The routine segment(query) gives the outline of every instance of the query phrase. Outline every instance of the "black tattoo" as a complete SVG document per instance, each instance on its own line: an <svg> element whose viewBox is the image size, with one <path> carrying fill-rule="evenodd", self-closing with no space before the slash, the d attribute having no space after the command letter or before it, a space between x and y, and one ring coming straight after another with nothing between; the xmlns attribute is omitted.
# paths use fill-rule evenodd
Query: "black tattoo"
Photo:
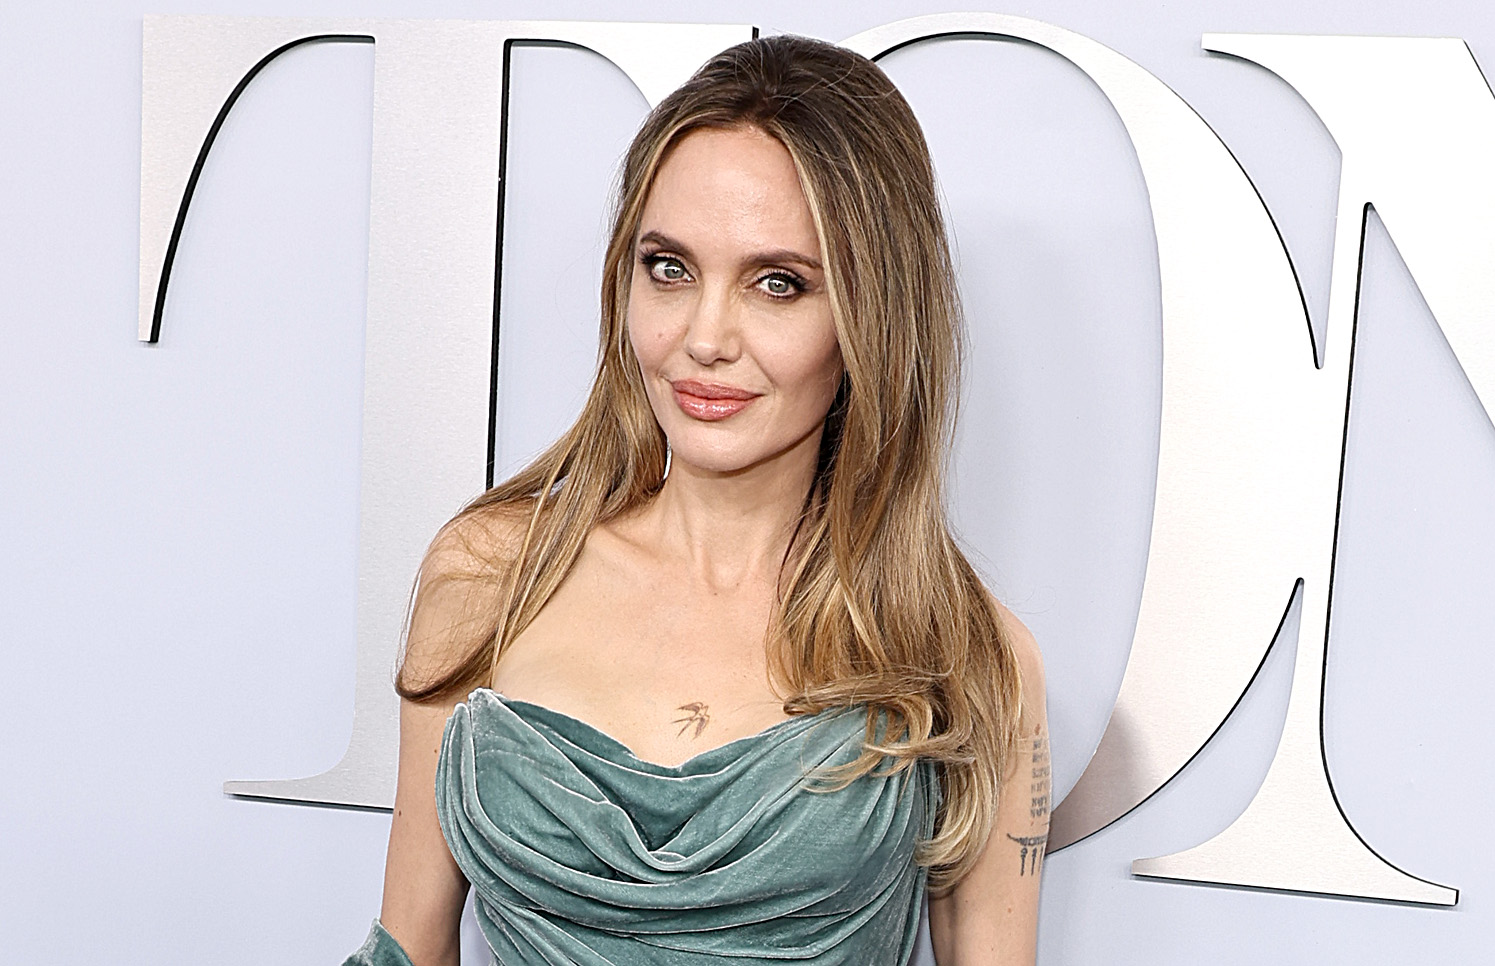
<svg viewBox="0 0 1495 966"><path fill-rule="evenodd" d="M1043 855L1046 849L1047 831L1040 835L1019 837L1008 834L1007 838L1021 845L1020 862L1020 875L1037 875ZM1031 851L1031 864L1029 861Z"/></svg>
<svg viewBox="0 0 1495 966"><path fill-rule="evenodd" d="M672 723L681 725L676 737L681 737L690 729L695 728L691 738L698 738L709 723L709 710L706 704L699 702L693 702L679 707L675 710L685 712L684 716L673 720Z"/></svg>
<svg viewBox="0 0 1495 966"><path fill-rule="evenodd" d="M1046 820L1050 810L1050 763L1048 742L1045 735L1040 734L1031 738L1031 768L1030 791L1031 796L1030 816L1034 821Z"/></svg>
<svg viewBox="0 0 1495 966"><path fill-rule="evenodd" d="M1047 736L1041 733L1026 740L1029 762L1030 826L1036 834L1017 836L1008 833L1006 837L1020 846L1019 864L1019 876L1038 875L1046 850L1050 808L1050 760ZM1014 774L1014 780L1022 780Z"/></svg>

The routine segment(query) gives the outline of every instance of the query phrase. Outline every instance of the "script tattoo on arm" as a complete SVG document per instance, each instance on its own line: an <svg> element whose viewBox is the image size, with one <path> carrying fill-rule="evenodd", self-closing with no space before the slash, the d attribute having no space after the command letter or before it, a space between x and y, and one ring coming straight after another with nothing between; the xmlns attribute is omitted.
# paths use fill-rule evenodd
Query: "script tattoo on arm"
<svg viewBox="0 0 1495 966"><path fill-rule="evenodd" d="M1031 743L1030 764L1030 793L1031 797L1030 818L1036 823L1041 822L1047 831L1050 808L1050 764L1048 740L1046 734L1039 734L1030 739Z"/></svg>
<svg viewBox="0 0 1495 966"><path fill-rule="evenodd" d="M677 707L677 711L684 712L683 716L676 718L671 722L680 726L677 737L683 737L685 733L693 728L692 738L698 738L710 721L708 705L700 702L693 702Z"/></svg>
<svg viewBox="0 0 1495 966"><path fill-rule="evenodd" d="M1026 745L1020 763L1027 766L1028 775L1024 776L1019 772L1011 776L1013 781L1027 780L1029 787L1029 820L1034 834L1015 836L1009 833L1005 836L1020 847L1020 875L1038 875L1048 838L1050 805L1050 765L1048 740L1046 734L1041 733L1024 740Z"/></svg>

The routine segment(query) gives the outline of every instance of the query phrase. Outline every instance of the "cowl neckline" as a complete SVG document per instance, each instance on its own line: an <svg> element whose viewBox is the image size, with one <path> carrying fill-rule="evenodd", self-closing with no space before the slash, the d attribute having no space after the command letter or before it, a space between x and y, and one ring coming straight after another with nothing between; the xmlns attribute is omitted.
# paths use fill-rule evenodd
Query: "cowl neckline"
<svg viewBox="0 0 1495 966"><path fill-rule="evenodd" d="M788 960L818 966L903 966L913 946L926 874L913 860L918 843L931 835L939 798L937 779L927 761L892 773L871 773L833 791L821 778L860 755L871 713L862 704L793 717L671 765L648 762L603 730L553 709L478 688L448 718L436 775L436 812L453 857L476 891L479 922L498 962L528 966L604 966L643 962L658 966L706 966L728 960Z"/></svg>
<svg viewBox="0 0 1495 966"><path fill-rule="evenodd" d="M609 760L661 776L682 776L715 771L721 764L751 751L755 746L789 738L809 727L846 714L865 713L866 705L828 707L818 712L792 716L771 724L759 731L701 751L676 764L666 764L641 757L626 744L602 729L582 719L544 705L508 696L493 688L479 687L469 695L467 706L489 703L473 701L481 696L506 709L520 723L532 728L538 724L552 740L561 736L579 749Z"/></svg>

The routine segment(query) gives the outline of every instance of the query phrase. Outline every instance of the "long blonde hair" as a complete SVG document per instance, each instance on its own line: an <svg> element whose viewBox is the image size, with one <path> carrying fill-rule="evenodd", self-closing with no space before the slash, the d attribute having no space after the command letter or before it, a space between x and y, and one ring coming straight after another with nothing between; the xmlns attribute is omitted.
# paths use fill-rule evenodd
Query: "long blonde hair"
<svg viewBox="0 0 1495 966"><path fill-rule="evenodd" d="M935 834L920 850L937 889L953 884L970 868L993 827L1003 764L1015 738L1020 710L1018 668L993 602L949 531L943 503L943 480L960 366L962 317L928 149L912 110L873 62L836 46L800 37L777 36L743 43L716 56L651 112L631 144L620 175L601 288L601 346L594 384L576 424L530 465L473 501L453 522L497 506L523 511L529 523L516 555L502 568L503 591L487 637L460 662L432 680L412 681L403 667L396 686L404 698L423 700L488 682L507 647L535 618L566 577L593 526L650 501L664 482L667 442L651 410L626 331L627 304L641 212L661 160L688 132L703 128L753 127L779 140L791 155L817 228L845 374L825 427L816 472L786 561L778 610L768 633L770 665L790 715L861 703L883 711L890 726L878 733L870 719L863 755L836 777L847 782L880 768L902 769L925 757L938 764L944 797Z"/></svg>

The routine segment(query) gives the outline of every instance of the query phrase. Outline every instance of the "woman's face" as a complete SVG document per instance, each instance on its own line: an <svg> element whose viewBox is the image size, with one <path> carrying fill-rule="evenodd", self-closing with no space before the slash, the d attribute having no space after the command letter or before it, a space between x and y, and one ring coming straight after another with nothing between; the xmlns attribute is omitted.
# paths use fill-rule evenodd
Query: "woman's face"
<svg viewBox="0 0 1495 966"><path fill-rule="evenodd" d="M728 474L794 453L813 463L823 424L841 379L842 365L814 222L789 153L777 140L753 128L702 129L686 135L662 162L642 212L627 314L628 332L653 410L670 443L673 464Z"/></svg>

